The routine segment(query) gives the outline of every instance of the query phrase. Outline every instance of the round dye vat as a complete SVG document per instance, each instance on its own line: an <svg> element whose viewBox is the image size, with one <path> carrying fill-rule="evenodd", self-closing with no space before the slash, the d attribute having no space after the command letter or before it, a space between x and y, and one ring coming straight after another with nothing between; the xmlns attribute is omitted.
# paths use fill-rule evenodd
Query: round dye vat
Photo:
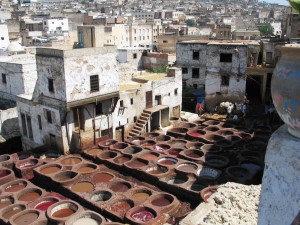
<svg viewBox="0 0 300 225"><path fill-rule="evenodd" d="M197 166L193 164L185 163L180 165L177 167L178 170L189 173L192 172L194 172L197 168Z"/></svg>
<svg viewBox="0 0 300 225"><path fill-rule="evenodd" d="M137 192L133 194L132 197L134 200L139 201L144 201L151 195L145 192Z"/></svg>
<svg viewBox="0 0 300 225"><path fill-rule="evenodd" d="M66 158L61 161L62 164L65 165L74 165L80 163L82 160L80 158L72 157L68 157L70 158Z"/></svg>
<svg viewBox="0 0 300 225"><path fill-rule="evenodd" d="M122 164L132 159L130 158L132 157L120 156L118 157L117 157L113 160L115 163Z"/></svg>
<svg viewBox="0 0 300 225"><path fill-rule="evenodd" d="M110 189L115 192L124 192L128 191L131 187L130 184L123 182L125 183L116 183L113 185L112 185Z"/></svg>
<svg viewBox="0 0 300 225"><path fill-rule="evenodd" d="M187 150L184 152L187 157L193 158L198 159L196 158L201 158L204 154L203 152L196 150Z"/></svg>
<svg viewBox="0 0 300 225"><path fill-rule="evenodd" d="M177 163L178 161L176 159L172 158L164 157L166 158L159 159L158 162L159 163L163 165L173 165Z"/></svg>
<svg viewBox="0 0 300 225"><path fill-rule="evenodd" d="M171 201L165 197L160 197L156 199L155 198L152 202L151 200L151 204L155 205L153 206L157 206L161 207L166 206L172 203L171 202Z"/></svg>
<svg viewBox="0 0 300 225"><path fill-rule="evenodd" d="M166 173L168 170L167 168L159 166L155 166L155 167L150 168L146 170L146 172L153 175L157 175Z"/></svg>
<svg viewBox="0 0 300 225"><path fill-rule="evenodd" d="M5 189L6 192L17 192L25 188L27 185L25 182L20 182L22 183L17 183L7 186Z"/></svg>
<svg viewBox="0 0 300 225"><path fill-rule="evenodd" d="M10 210L6 212L2 215L3 218L7 220L11 217L24 210L25 207L23 206L24 207L20 206L15 206L17 207L14 207Z"/></svg>
<svg viewBox="0 0 300 225"><path fill-rule="evenodd" d="M171 155L172 155L176 156L180 154L179 153L183 150L181 149L171 149L167 152Z"/></svg>
<svg viewBox="0 0 300 225"><path fill-rule="evenodd" d="M111 211L115 213L123 216L131 207L131 205L126 201L122 201L118 202L112 205L110 209Z"/></svg>
<svg viewBox="0 0 300 225"><path fill-rule="evenodd" d="M44 168L39 171L44 174L50 174L55 173L59 171L61 170L59 169L62 169L57 166L51 166Z"/></svg>
<svg viewBox="0 0 300 225"><path fill-rule="evenodd" d="M112 193L111 193L107 191L100 191L95 193L94 193L92 197L91 196L91 200L97 202L101 201L105 201L109 200L112 196Z"/></svg>
<svg viewBox="0 0 300 225"><path fill-rule="evenodd" d="M13 204L14 201L13 198L9 197L5 197L7 198L2 198L0 201L0 209L4 208L12 204Z"/></svg>
<svg viewBox="0 0 300 225"><path fill-rule="evenodd" d="M115 158L118 154L116 152L106 151L102 153L99 155L99 158L104 159L110 159Z"/></svg>
<svg viewBox="0 0 300 225"><path fill-rule="evenodd" d="M148 154L145 154L139 157L144 159L147 160L155 160L158 156L154 154L150 153L146 153Z"/></svg>
<svg viewBox="0 0 300 225"><path fill-rule="evenodd" d="M200 156L198 154L194 153L189 153L185 155L192 158L200 158Z"/></svg>
<svg viewBox="0 0 300 225"><path fill-rule="evenodd" d="M35 209L43 211L46 211L50 206L58 201L59 200L53 199L51 200L46 200L39 203L35 206Z"/></svg>
<svg viewBox="0 0 300 225"><path fill-rule="evenodd" d="M96 169L91 166L84 166L86 167L82 167L77 170L77 172L84 173L90 173L94 171L96 171L94 170Z"/></svg>
<svg viewBox="0 0 300 225"><path fill-rule="evenodd" d="M37 212L30 212L26 213L16 218L13 222L17 225L19 225L30 224L38 219L39 213Z"/></svg>
<svg viewBox="0 0 300 225"><path fill-rule="evenodd" d="M203 134L198 132L191 132L188 134L195 137L199 137L204 135Z"/></svg>
<svg viewBox="0 0 300 225"><path fill-rule="evenodd" d="M137 160L133 160L133 161L127 163L127 165L133 168L137 168L142 167L148 165L145 163Z"/></svg>
<svg viewBox="0 0 300 225"><path fill-rule="evenodd" d="M73 209L69 208L63 208L61 209L60 209L54 212L51 216L54 217L58 218L62 218L70 216L76 212Z"/></svg>
<svg viewBox="0 0 300 225"><path fill-rule="evenodd" d="M95 175L94 175L92 180L96 183L104 182L108 182L113 179L113 175L106 173L99 173Z"/></svg>
<svg viewBox="0 0 300 225"><path fill-rule="evenodd" d="M205 186L200 184L195 183L191 185L190 188L192 191L197 191L198 192L205 188Z"/></svg>
<svg viewBox="0 0 300 225"><path fill-rule="evenodd" d="M79 182L71 186L71 190L75 192L85 192L90 193L94 191L94 187L92 183L88 182Z"/></svg>
<svg viewBox="0 0 300 225"><path fill-rule="evenodd" d="M22 163L17 166L22 169L29 168L35 166L38 162L38 160L34 159L30 159L25 162L22 162Z"/></svg>
<svg viewBox="0 0 300 225"><path fill-rule="evenodd" d="M137 211L133 213L132 213L131 217L137 222L147 222L151 220L155 217L154 214L149 211L144 209L141 209Z"/></svg>
<svg viewBox="0 0 300 225"><path fill-rule="evenodd" d="M57 181L62 182L70 180L76 177L77 175L78 174L72 171L63 171L55 175L54 179Z"/></svg>
<svg viewBox="0 0 300 225"><path fill-rule="evenodd" d="M168 179L167 183L170 184L180 184L185 183L188 179L188 177L183 175L184 176L175 175L177 176L172 177L169 179Z"/></svg>
<svg viewBox="0 0 300 225"><path fill-rule="evenodd" d="M94 156L96 156L102 152L100 149L90 149L85 152L88 154Z"/></svg>
<svg viewBox="0 0 300 225"><path fill-rule="evenodd" d="M28 192L24 194L23 194L17 199L20 201L25 201L29 202L27 201L32 201L40 197L42 195L36 191L31 191L33 192Z"/></svg>
<svg viewBox="0 0 300 225"><path fill-rule="evenodd" d="M97 225L99 224L95 219L91 218L81 218L77 220L73 223L71 224L74 225L84 225L82 224L87 225Z"/></svg>

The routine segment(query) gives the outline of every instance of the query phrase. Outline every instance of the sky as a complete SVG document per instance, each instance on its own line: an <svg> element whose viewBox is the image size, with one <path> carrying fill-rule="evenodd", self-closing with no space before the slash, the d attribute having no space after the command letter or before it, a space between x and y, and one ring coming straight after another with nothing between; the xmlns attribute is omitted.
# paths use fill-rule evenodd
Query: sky
<svg viewBox="0 0 300 225"><path fill-rule="evenodd" d="M283 5L289 5L288 1L286 0L260 0L261 2L264 1L268 3L275 3Z"/></svg>

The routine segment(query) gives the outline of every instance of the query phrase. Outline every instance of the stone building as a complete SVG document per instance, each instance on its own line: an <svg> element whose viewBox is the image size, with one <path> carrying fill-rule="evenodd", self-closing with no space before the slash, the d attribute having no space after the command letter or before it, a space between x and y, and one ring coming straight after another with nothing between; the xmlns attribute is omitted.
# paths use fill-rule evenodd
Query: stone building
<svg viewBox="0 0 300 225"><path fill-rule="evenodd" d="M241 102L246 92L247 66L251 64L256 65L260 48L258 42L252 41L245 42L229 41L215 41L203 40L201 41L190 41L182 42L177 44L176 63L177 66L182 68L183 84L183 88L194 87L194 88L205 89L205 96L207 110L212 110L217 104L223 101Z"/></svg>
<svg viewBox="0 0 300 225"><path fill-rule="evenodd" d="M140 59L130 51L123 51L119 56L115 47L109 46L100 48L85 48L68 50L46 49L37 49L37 68L38 78L33 95L18 95L17 104L19 115L19 123L22 133L23 150L28 150L39 146L46 145L63 153L74 152L96 144L98 140L111 137L122 141L129 134L146 108L150 116L143 129L133 132L143 132L168 126L170 116L175 115L179 116L181 103L181 69L170 69L168 73L160 74L154 74L139 72L128 72ZM129 64L131 58L137 62ZM122 83L119 82L119 77L122 77Z"/></svg>

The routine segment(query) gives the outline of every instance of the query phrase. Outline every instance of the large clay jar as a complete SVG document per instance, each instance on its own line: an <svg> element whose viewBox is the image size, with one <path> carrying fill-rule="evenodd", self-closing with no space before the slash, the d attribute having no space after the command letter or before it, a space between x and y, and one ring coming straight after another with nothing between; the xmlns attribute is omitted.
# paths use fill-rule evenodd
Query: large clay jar
<svg viewBox="0 0 300 225"><path fill-rule="evenodd" d="M281 47L281 59L277 64L273 74L271 86L271 92L274 104L277 111L284 123L288 125L288 129L289 133L296 137L300 138L300 96L299 92L300 82L300 44L290 44Z"/></svg>

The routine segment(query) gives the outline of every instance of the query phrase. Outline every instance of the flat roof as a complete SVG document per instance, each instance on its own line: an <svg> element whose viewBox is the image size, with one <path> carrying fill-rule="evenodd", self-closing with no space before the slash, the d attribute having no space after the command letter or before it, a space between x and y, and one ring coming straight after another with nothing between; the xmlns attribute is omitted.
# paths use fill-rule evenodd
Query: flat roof
<svg viewBox="0 0 300 225"><path fill-rule="evenodd" d="M259 42L254 40L188 40L190 41L185 41L179 42L177 43L184 44L195 44L199 43L199 44L203 43L210 44L216 44L233 45L246 45L248 44L259 45Z"/></svg>
<svg viewBox="0 0 300 225"><path fill-rule="evenodd" d="M4 63L19 64L35 64L36 62L35 55L29 54L17 54L19 55L2 56L0 56L0 63Z"/></svg>

